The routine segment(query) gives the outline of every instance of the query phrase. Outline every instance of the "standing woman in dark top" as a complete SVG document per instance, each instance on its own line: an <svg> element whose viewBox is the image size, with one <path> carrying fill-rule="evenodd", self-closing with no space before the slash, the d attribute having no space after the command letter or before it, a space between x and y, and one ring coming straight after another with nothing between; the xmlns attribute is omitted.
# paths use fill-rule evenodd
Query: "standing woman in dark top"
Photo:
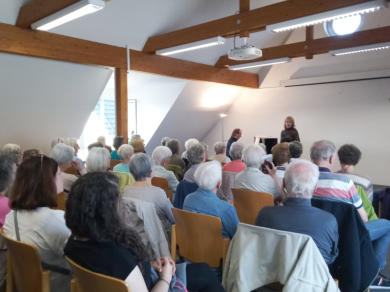
<svg viewBox="0 0 390 292"><path fill-rule="evenodd" d="M281 133L281 136L280 143L285 142L300 141L299 134L295 127L295 122L293 117L289 116L287 117L286 118L284 124L284 129Z"/></svg>
<svg viewBox="0 0 390 292"><path fill-rule="evenodd" d="M128 225L123 222L119 214L121 199L116 176L107 172L91 172L79 178L73 185L66 204L65 220L68 227L72 232L64 250L65 255L78 264L92 271L120 279L126 282L132 291L145 292L149 291L158 292L167 292L169 288L172 277L175 272L175 263L169 258L165 257L152 262L145 246L139 234ZM224 291L210 268L207 264L188 264L186 268L188 291ZM159 279L153 280L151 265L156 271Z"/></svg>

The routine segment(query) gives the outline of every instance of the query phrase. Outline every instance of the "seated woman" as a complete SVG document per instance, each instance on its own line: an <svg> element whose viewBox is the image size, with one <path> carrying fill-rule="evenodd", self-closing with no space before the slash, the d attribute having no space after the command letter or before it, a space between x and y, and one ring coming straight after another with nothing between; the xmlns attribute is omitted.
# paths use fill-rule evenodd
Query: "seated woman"
<svg viewBox="0 0 390 292"><path fill-rule="evenodd" d="M156 209L156 211L164 227L165 231L170 231L171 226L174 222L174 220L171 209L173 206L162 189L151 185L151 159L145 154L139 153L132 156L129 166L130 170L136 180L132 185L128 185L124 190L124 198L132 198L147 201L153 203Z"/></svg>
<svg viewBox="0 0 390 292"><path fill-rule="evenodd" d="M174 194L176 191L176 189L179 182L178 181L175 175L172 171L166 169L166 168L170 162L170 157L171 159L172 153L171 151L168 147L164 146L159 146L154 149L154 150L152 154L153 165L152 172L153 177L157 177L166 178L168 181L168 187Z"/></svg>
<svg viewBox="0 0 390 292"><path fill-rule="evenodd" d="M113 141L113 145L115 149L111 153L111 159L114 160L120 160L120 156L118 152L121 145L124 144L124 137L122 136L116 136Z"/></svg>
<svg viewBox="0 0 390 292"><path fill-rule="evenodd" d="M129 165L130 159L134 152L134 150L132 146L127 144L124 144L120 146L118 150L118 155L121 161L121 163L117 164L113 169L113 171L119 172L123 172L130 173ZM112 159L112 154L111 157Z"/></svg>
<svg viewBox="0 0 390 292"><path fill-rule="evenodd" d="M81 177L74 185L67 201L65 218L67 226L71 229L72 234L65 248L65 254L78 264L90 270L126 281L132 291L143 292L147 291L162 292L167 292L175 269L175 265L170 258L162 258L155 261L151 264L157 271L158 277L153 279L149 256L146 252L139 235L122 221L118 211L121 204L120 194L115 182L115 178L111 173L95 172ZM206 264L188 264L186 267L187 287L189 291L223 291L214 274Z"/></svg>
<svg viewBox="0 0 390 292"><path fill-rule="evenodd" d="M223 166L223 171L226 172L230 172L239 173L243 171L246 167L245 163L242 160L242 155L244 147L244 144L240 142L236 142L232 143L230 148L229 151L229 155L232 161L228 163Z"/></svg>
<svg viewBox="0 0 390 292"><path fill-rule="evenodd" d="M111 158L110 154L106 148L96 147L94 147L89 151L86 162L87 166L87 172L94 172L99 171L103 172L107 171L110 167L110 162Z"/></svg>
<svg viewBox="0 0 390 292"><path fill-rule="evenodd" d="M10 204L12 210L7 216L3 228L4 233L14 239L18 239L16 228L18 227L21 241L31 244L37 247L39 253L44 267L46 269L45 265L50 265L50 282L51 291L55 292L70 291L70 279L71 281L70 269L63 256L63 249L70 235L70 231L65 224L63 211L51 209L57 206L57 194L63 191L62 180L57 162L49 157L43 156L38 156L22 162L17 171L15 181L11 191Z"/></svg>
<svg viewBox="0 0 390 292"><path fill-rule="evenodd" d="M188 182L193 183L195 182L195 178L194 175L196 170L199 166L201 163L205 161L205 149L203 145L199 143L196 143L191 146L190 146L186 152L186 155L189 163L189 167L187 171L185 172L184 177L183 179Z"/></svg>
<svg viewBox="0 0 390 292"><path fill-rule="evenodd" d="M226 156L226 143L222 142L217 142L214 144L214 148L216 155L211 159L214 160L218 161L222 164L225 164L231 161L229 157Z"/></svg>

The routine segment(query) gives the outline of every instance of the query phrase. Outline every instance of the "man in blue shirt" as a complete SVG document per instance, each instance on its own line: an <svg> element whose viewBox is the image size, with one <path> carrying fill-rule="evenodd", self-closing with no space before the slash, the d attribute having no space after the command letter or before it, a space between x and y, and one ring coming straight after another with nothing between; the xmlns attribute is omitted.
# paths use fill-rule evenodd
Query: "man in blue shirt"
<svg viewBox="0 0 390 292"><path fill-rule="evenodd" d="M220 218L222 222L222 236L228 238L232 238L235 233L239 222L235 208L229 203L218 198L216 194L218 188L220 187L222 175L222 171L221 164L215 160L210 162L202 163L197 169L195 173L195 180L199 188L194 192L188 195L184 200L183 209L192 212L215 216Z"/></svg>
<svg viewBox="0 0 390 292"><path fill-rule="evenodd" d="M338 227L336 219L332 214L311 206L311 198L317 183L319 175L318 167L309 161L300 160L296 160L288 166L285 173L284 181L284 185L287 191L287 198L283 203L283 207L264 207L257 216L255 225L275 229L305 234L311 236L319 249L326 263L331 264L336 258L338 254Z"/></svg>

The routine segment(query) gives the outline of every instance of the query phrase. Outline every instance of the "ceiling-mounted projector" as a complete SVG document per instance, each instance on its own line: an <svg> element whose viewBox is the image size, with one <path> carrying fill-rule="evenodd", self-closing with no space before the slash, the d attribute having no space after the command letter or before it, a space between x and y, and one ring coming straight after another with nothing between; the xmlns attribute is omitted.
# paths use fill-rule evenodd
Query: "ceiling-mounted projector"
<svg viewBox="0 0 390 292"><path fill-rule="evenodd" d="M262 50L257 48L253 46L249 46L245 45L239 48L234 48L228 51L228 58L232 60L238 60L236 61L247 60L251 60L256 59L262 57Z"/></svg>

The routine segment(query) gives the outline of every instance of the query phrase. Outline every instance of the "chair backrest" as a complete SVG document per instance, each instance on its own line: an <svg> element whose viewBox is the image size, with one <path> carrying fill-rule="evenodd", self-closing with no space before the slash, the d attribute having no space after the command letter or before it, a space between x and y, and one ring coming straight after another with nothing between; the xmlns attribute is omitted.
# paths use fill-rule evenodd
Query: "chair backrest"
<svg viewBox="0 0 390 292"><path fill-rule="evenodd" d="M274 206L274 198L272 194L271 194L249 190L232 188L232 191L234 199L234 205L236 209L238 218L239 218L240 222L253 225L255 223L256 217L258 213L263 207L268 206Z"/></svg>
<svg viewBox="0 0 390 292"><path fill-rule="evenodd" d="M75 278L72 284L72 290L79 292L87 292L91 291L98 292L105 292L109 291L116 292L129 292L130 290L124 281L108 276L101 274L96 273L82 267L74 262L70 258L66 257L67 260L71 265Z"/></svg>
<svg viewBox="0 0 390 292"><path fill-rule="evenodd" d="M114 170L112 169L118 164L122 162L121 160L112 160L111 158L110 163L110 170Z"/></svg>
<svg viewBox="0 0 390 292"><path fill-rule="evenodd" d="M70 167L69 168L65 170L65 173L71 174L77 176L79 176L79 174L77 170L77 169L72 166Z"/></svg>
<svg viewBox="0 0 390 292"><path fill-rule="evenodd" d="M219 267L221 263L221 260L223 265L229 245L229 239L222 237L222 223L220 218L208 215L200 214L173 208L172 210L175 220L175 225L176 243L178 247L180 255L193 262L203 262L207 263L212 267Z"/></svg>
<svg viewBox="0 0 390 292"><path fill-rule="evenodd" d="M151 182L153 186L159 187L163 189L164 191L168 190L168 180L166 178L158 177L152 177Z"/></svg>
<svg viewBox="0 0 390 292"><path fill-rule="evenodd" d="M65 211L65 209L67 198L68 195L63 192L59 194L58 193L57 202L57 209Z"/></svg>
<svg viewBox="0 0 390 292"><path fill-rule="evenodd" d="M50 273L47 271L43 271L41 263L40 256L36 247L32 245L19 241L10 238L0 231L0 235L5 239L7 245L8 251L7 291L39 292L50 292ZM14 284L17 289L12 289Z"/></svg>

